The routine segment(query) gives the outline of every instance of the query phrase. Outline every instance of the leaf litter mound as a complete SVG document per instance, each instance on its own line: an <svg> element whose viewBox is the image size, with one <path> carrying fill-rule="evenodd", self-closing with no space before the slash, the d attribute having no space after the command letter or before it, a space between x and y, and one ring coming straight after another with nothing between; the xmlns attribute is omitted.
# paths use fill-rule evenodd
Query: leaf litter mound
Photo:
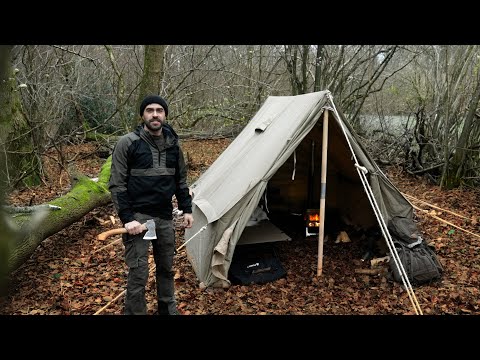
<svg viewBox="0 0 480 360"><path fill-rule="evenodd" d="M359 242L339 243L329 240L324 245L323 269L322 276L317 276L318 243L315 237L306 239L301 236L292 236L293 240L276 244L276 252L287 273L285 277L265 284L233 285L227 289L211 288L201 289L183 248L175 255L174 262L176 295L179 311L185 315L346 315L415 314L407 293L400 284L391 281L385 273L373 275L358 273L358 269L367 269L369 264L361 262L362 250ZM8 293L0 299L0 314L47 315L122 315L127 269L123 259L124 249L118 234L103 242L97 239L98 233L121 226L112 204L90 211L84 218L43 241L28 260L11 275ZM424 314L480 314L479 278L480 270L479 237L457 229L452 224L477 234L480 220L479 191L470 189L459 189L444 191L418 177L407 176L398 168L392 167L384 170L400 191L435 206L431 207L412 198L412 203L425 211L416 211L416 220L425 240L433 244L445 270L443 280L413 288L415 295ZM204 172L230 143L229 139L183 140L183 147L189 167L188 179L190 184ZM67 193L69 188L68 176L60 169L53 169L54 176L39 187L16 190L9 196L8 204L23 206L40 204ZM92 143L66 148L64 156L76 157L77 170L94 178L103 163L95 151L99 147ZM148 314L154 314L156 309L155 282L151 271L146 290ZM184 231L179 225L183 219L177 215L174 219L177 236L177 248L183 243ZM153 259L150 255L150 269L154 269ZM449 224L432 217L445 219ZM464 217L455 216L446 209Z"/></svg>

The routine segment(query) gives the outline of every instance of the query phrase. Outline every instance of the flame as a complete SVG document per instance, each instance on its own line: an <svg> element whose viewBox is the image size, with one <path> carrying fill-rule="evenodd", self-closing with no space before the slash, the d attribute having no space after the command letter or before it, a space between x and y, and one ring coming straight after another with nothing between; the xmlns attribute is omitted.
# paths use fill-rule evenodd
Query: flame
<svg viewBox="0 0 480 360"><path fill-rule="evenodd" d="M314 214L309 214L309 221L314 222L318 222L320 219L319 214L317 213L312 213Z"/></svg>
<svg viewBox="0 0 480 360"><path fill-rule="evenodd" d="M312 209L307 209L305 214L304 218L306 222L306 226L310 228L317 227L317 229L320 225L320 216L318 210Z"/></svg>

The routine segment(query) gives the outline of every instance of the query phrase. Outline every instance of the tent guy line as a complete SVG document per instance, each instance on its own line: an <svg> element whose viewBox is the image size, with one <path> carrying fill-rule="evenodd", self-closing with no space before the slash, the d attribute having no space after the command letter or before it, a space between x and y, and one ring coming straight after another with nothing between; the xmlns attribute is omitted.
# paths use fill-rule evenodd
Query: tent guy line
<svg viewBox="0 0 480 360"><path fill-rule="evenodd" d="M193 235L179 247L176 250L177 252L183 248L185 246L194 238L200 233L204 230L206 229L208 224L205 224L198 232Z"/></svg>

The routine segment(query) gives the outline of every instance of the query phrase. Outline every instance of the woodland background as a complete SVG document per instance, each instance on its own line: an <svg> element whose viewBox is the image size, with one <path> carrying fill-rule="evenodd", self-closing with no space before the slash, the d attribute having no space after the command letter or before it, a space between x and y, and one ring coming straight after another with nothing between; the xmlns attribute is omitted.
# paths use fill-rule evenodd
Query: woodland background
<svg viewBox="0 0 480 360"><path fill-rule="evenodd" d="M339 107L362 138L367 148L381 166L400 169L403 174L417 177L442 191L466 190L475 192L479 182L480 118L480 46L474 45L129 45L1 45L0 50L0 157L1 201L6 204L1 211L0 265L4 290L7 276L24 264L44 240L77 222L92 210L109 204L109 193L104 189L108 176L108 156L118 136L130 131L139 122L138 103L148 93L158 93L169 102L169 122L184 139L231 138L237 135L269 95L293 95L328 89ZM63 207L62 212L37 210L43 196L31 197L37 187L60 184L54 196L44 200ZM80 166L84 151L71 152L72 147L79 149L87 143L95 143L94 152L105 166L86 170ZM14 204L11 195L23 189L31 190L29 201ZM85 178L100 178L95 188ZM69 209L69 195L79 201ZM192 183L199 174L189 173ZM36 211L32 213L26 208L19 210L19 205Z"/></svg>

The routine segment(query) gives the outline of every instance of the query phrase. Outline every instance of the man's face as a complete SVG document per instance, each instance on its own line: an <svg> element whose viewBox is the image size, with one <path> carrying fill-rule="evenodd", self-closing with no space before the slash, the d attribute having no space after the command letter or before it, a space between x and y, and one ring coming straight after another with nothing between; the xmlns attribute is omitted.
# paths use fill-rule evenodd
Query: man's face
<svg viewBox="0 0 480 360"><path fill-rule="evenodd" d="M152 103L145 107L143 115L143 119L147 128L152 131L157 131L161 129L162 125L165 121L166 117L165 112L162 106L158 104Z"/></svg>

